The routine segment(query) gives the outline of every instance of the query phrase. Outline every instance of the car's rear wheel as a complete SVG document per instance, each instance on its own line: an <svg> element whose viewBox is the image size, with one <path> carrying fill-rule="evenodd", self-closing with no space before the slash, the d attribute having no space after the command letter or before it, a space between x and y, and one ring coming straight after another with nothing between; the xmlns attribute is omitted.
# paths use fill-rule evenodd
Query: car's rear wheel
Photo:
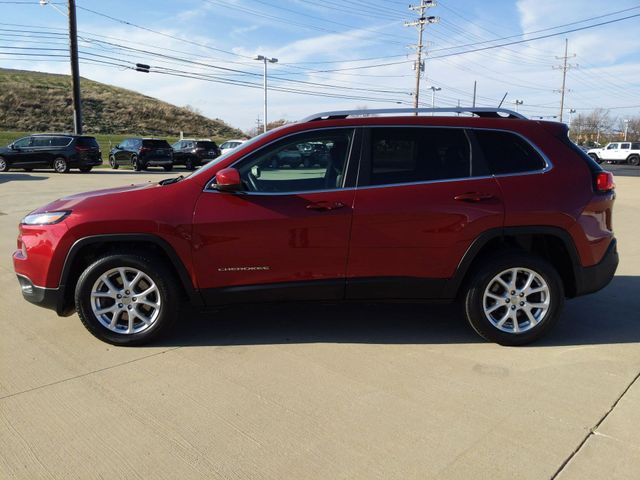
<svg viewBox="0 0 640 480"><path fill-rule="evenodd" d="M66 173L68 172L70 168L68 163L66 159L62 157L56 157L53 162L53 166L54 170L58 173Z"/></svg>
<svg viewBox="0 0 640 480"><path fill-rule="evenodd" d="M119 166L116 161L114 156L112 155L110 155L108 160L110 165L112 169L118 169L119 167Z"/></svg>
<svg viewBox="0 0 640 480"><path fill-rule="evenodd" d="M190 158L185 161L185 166L187 170L194 170L195 168L195 164L193 159Z"/></svg>
<svg viewBox="0 0 640 480"><path fill-rule="evenodd" d="M138 158L135 154L131 159L131 164L134 170L136 171L140 171L144 168L143 167Z"/></svg>
<svg viewBox="0 0 640 480"><path fill-rule="evenodd" d="M149 342L168 330L177 317L180 300L174 277L171 272L160 259L142 254L112 254L99 259L92 264L81 274L75 289L75 301L76 309L85 327L96 337L106 342L117 345L140 345Z"/></svg>
<svg viewBox="0 0 640 480"><path fill-rule="evenodd" d="M522 345L535 341L545 334L558 321L564 302L564 292L562 282L555 268L544 259L524 253L513 253L489 258L478 267L469 279L464 294L466 318L474 330L485 339L504 345Z"/></svg>
<svg viewBox="0 0 640 480"><path fill-rule="evenodd" d="M10 167L9 167L8 163L4 157L0 157L0 172L4 172L8 171Z"/></svg>
<svg viewBox="0 0 640 480"><path fill-rule="evenodd" d="M633 166L637 166L640 165L640 156L636 155L634 155L630 157L629 156L628 163Z"/></svg>

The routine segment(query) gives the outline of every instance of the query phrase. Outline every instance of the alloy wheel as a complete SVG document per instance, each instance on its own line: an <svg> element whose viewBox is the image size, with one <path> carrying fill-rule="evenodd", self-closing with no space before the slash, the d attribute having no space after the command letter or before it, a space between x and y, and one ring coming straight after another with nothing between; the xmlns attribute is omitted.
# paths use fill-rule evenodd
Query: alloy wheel
<svg viewBox="0 0 640 480"><path fill-rule="evenodd" d="M155 323L161 313L162 301L158 287L148 275L139 269L131 267L121 267L108 270L95 281L91 290L91 308L96 318L105 328L120 334L135 334L148 329Z"/></svg>
<svg viewBox="0 0 640 480"><path fill-rule="evenodd" d="M495 328L507 333L518 334L529 331L545 319L550 307L551 296L548 283L539 273L527 268L510 268L499 273L490 280L483 294L483 311L485 316Z"/></svg>

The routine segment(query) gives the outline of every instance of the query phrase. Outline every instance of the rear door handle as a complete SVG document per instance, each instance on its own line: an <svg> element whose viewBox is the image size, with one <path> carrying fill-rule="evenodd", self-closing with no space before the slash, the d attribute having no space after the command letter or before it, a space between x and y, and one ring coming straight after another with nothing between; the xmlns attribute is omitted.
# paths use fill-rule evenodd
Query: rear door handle
<svg viewBox="0 0 640 480"><path fill-rule="evenodd" d="M468 193L459 194L454 196L454 200L460 201L471 202L479 202L485 200L493 199L494 195L488 193L474 192L466 192Z"/></svg>
<svg viewBox="0 0 640 480"><path fill-rule="evenodd" d="M327 211L342 208L346 206L343 202L335 202L322 201L309 204L305 207L309 210L323 211Z"/></svg>

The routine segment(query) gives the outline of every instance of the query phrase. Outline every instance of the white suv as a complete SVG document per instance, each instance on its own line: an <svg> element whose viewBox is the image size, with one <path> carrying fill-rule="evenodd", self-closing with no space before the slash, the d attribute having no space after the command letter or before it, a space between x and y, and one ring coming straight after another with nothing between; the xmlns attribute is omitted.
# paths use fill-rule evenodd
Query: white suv
<svg viewBox="0 0 640 480"><path fill-rule="evenodd" d="M615 142L607 144L604 148L597 148L588 150L587 154L599 163L606 161L610 163L616 163L621 162L636 166L640 165L640 142Z"/></svg>

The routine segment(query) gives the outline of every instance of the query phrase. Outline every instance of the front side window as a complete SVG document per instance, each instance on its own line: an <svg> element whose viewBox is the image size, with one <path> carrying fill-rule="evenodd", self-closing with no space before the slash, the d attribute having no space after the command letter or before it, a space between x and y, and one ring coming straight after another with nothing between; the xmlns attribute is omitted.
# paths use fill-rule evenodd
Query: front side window
<svg viewBox="0 0 640 480"><path fill-rule="evenodd" d="M32 138L33 137L26 137L18 140L13 143L14 146L18 148L25 148L31 146Z"/></svg>
<svg viewBox="0 0 640 480"><path fill-rule="evenodd" d="M606 148L609 150L616 149L618 148L618 144L611 144Z"/></svg>
<svg viewBox="0 0 640 480"><path fill-rule="evenodd" d="M348 159L354 132L353 129L332 129L293 135L271 145L242 160L236 167L247 190L251 192L280 193L342 189Z"/></svg>
<svg viewBox="0 0 640 480"><path fill-rule="evenodd" d="M440 180L465 178L473 175L471 163L470 144L463 129L399 127L383 127L371 129L371 156L369 185L376 185L410 183Z"/></svg>
<svg viewBox="0 0 640 480"><path fill-rule="evenodd" d="M518 135L506 131L484 130L474 130L475 135L482 150L487 164L491 173L496 175L537 171L544 169L546 165L545 161L535 149L528 142Z"/></svg>

